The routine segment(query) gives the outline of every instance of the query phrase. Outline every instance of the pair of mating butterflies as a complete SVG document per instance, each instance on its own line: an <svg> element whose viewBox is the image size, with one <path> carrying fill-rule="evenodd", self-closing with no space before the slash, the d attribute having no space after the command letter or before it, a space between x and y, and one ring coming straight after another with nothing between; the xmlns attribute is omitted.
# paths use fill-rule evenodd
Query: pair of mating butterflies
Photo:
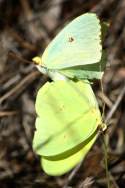
<svg viewBox="0 0 125 188"><path fill-rule="evenodd" d="M36 103L36 111L38 116L36 120L36 129L33 140L33 147L37 154L41 155L41 164L45 172L50 175L61 175L69 171L83 159L86 155L96 139L98 134L97 128L102 122L101 116L96 99L88 79L101 79L106 62L104 51L102 54L102 47L101 42L103 39L102 31L100 21L94 13L87 13L78 17L68 24L53 40L46 49L41 58L37 57L33 59L36 63L40 63L37 66L40 71L49 75L53 80L53 82L47 82L38 92Z"/></svg>

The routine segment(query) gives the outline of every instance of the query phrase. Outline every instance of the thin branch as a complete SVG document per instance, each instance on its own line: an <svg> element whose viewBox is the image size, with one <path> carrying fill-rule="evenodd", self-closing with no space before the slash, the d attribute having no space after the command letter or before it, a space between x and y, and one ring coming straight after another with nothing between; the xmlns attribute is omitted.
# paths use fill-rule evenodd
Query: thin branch
<svg viewBox="0 0 125 188"><path fill-rule="evenodd" d="M23 80L19 81L21 82L19 83L13 88L2 96L0 99L0 103L1 103L8 98L14 95L16 95L16 96L20 94L24 89L36 79L40 74L38 71L34 71L32 72L26 76Z"/></svg>
<svg viewBox="0 0 125 188"><path fill-rule="evenodd" d="M69 188L69 186L68 186L72 180L73 179L80 168L82 164L84 159L72 170L72 171L69 175L65 185L64 184L63 188Z"/></svg>
<svg viewBox="0 0 125 188"><path fill-rule="evenodd" d="M18 111L0 111L0 117L8 116L12 116L18 114L20 112Z"/></svg>
<svg viewBox="0 0 125 188"><path fill-rule="evenodd" d="M125 84L124 82L124 86L123 86L119 95L116 100L116 101L112 107L109 111L105 119L105 123L107 123L111 118L117 109L122 99L125 94Z"/></svg>

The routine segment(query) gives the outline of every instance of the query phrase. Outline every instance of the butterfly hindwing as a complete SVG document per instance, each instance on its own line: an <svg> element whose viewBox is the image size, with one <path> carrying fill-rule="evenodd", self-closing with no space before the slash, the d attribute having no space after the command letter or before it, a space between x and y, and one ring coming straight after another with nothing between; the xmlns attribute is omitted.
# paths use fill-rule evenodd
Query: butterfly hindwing
<svg viewBox="0 0 125 188"><path fill-rule="evenodd" d="M36 109L38 116L36 120L36 129L34 137L33 146L37 153L43 156L52 156L59 155L70 150L83 142L87 139L94 133L98 126L101 120L100 114L95 96L88 81L83 81L85 82L80 81L76 82L70 81L59 81L47 83L39 90L36 102Z"/></svg>
<svg viewBox="0 0 125 188"><path fill-rule="evenodd" d="M50 175L55 176L63 175L64 174L70 170L82 160L83 160L90 149L95 141L97 137L97 134L93 134L88 140L87 143L83 144L83 146L75 152L74 150L74 152L70 154L70 151L68 156L65 154L63 154L60 158L56 157L51 158L43 157L41 159L41 164L45 172ZM76 147L78 147L77 145Z"/></svg>

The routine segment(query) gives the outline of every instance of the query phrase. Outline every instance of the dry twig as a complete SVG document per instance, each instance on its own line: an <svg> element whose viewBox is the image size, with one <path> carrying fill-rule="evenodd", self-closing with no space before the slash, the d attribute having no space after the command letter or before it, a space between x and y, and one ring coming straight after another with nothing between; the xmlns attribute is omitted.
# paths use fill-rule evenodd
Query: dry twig
<svg viewBox="0 0 125 188"><path fill-rule="evenodd" d="M0 103L1 103L8 98L13 96L13 97L17 96L16 97L30 84L37 78L39 78L37 77L41 74L37 71L34 71L32 72L28 75L19 83L13 88L2 96L0 99Z"/></svg>

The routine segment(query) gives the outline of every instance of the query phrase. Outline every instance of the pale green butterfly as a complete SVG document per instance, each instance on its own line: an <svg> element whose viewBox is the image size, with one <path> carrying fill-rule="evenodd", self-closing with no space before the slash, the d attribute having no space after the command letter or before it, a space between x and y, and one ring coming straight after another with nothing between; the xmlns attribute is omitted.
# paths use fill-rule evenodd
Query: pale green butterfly
<svg viewBox="0 0 125 188"><path fill-rule="evenodd" d="M35 58L34 61L39 62L38 69L44 73L48 73L51 78L57 81L45 84L39 91L36 102L36 109L38 116L36 120L36 130L33 141L33 148L41 156L41 163L45 172L51 175L60 175L72 169L77 164L78 164L87 153L94 142L98 134L97 131L97 127L102 123L99 109L94 95L89 82L84 80L85 79L101 78L103 73L103 69L105 66L105 55L102 51L102 48L100 43L101 39L101 27L98 19L94 13L87 13L75 19L61 31L49 45L43 54L42 58ZM83 79L84 81L80 81L74 82L66 79L65 76L72 78Z"/></svg>
<svg viewBox="0 0 125 188"><path fill-rule="evenodd" d="M32 60L38 64L37 66L40 71L44 73L52 73L50 74L57 72L66 76L70 78L74 78L75 77L78 79L92 79L94 78L101 79L103 74L103 70L105 66L106 61L104 52L103 54L102 52L101 37L101 25L99 20L96 15L97 14L91 13L87 13L78 17L68 24L52 41L45 50L42 56L43 57L36 57ZM101 68L100 66L101 63Z"/></svg>
<svg viewBox="0 0 125 188"><path fill-rule="evenodd" d="M36 122L36 131L34 135L33 144L33 148L38 154L42 156L42 165L47 174L54 175L58 175L62 174L66 172L76 165L86 154L91 147L97 135L95 133L99 124L101 124L101 117L97 102L93 92L90 85L88 81L79 81L75 82L70 80L66 81L59 80L51 83L48 82L39 90L36 101L36 111L38 115Z"/></svg>

